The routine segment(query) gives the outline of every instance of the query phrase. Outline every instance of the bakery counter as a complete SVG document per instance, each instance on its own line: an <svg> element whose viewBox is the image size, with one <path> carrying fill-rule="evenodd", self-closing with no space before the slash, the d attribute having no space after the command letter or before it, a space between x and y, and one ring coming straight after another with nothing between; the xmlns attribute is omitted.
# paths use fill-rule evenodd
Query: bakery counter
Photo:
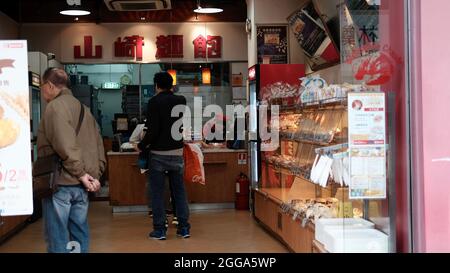
<svg viewBox="0 0 450 273"><path fill-rule="evenodd" d="M207 148L203 150L204 156L204 164L206 184L190 183L185 184L189 203L194 204L225 204L229 207L234 203L235 193L235 181L238 175L242 172L248 175L248 169L247 150L235 150L219 148ZM108 172L110 192L110 204L113 206L147 206L147 175L141 173L137 164L138 152L107 152L108 164Z"/></svg>

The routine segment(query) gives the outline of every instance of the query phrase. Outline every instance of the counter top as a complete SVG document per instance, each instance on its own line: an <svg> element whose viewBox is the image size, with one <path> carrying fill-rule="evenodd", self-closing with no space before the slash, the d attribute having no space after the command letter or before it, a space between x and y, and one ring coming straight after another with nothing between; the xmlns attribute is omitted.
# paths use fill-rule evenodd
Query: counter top
<svg viewBox="0 0 450 273"><path fill-rule="evenodd" d="M248 151L245 149L241 149L237 150L222 148L210 148L208 149L204 149L202 150L204 154L211 153L245 153ZM108 154L106 155L137 155L140 153L136 152L116 152L110 151L106 153Z"/></svg>
<svg viewBox="0 0 450 273"><path fill-rule="evenodd" d="M241 149L237 150L224 148L209 148L201 150L204 153L243 153L248 151L245 149Z"/></svg>

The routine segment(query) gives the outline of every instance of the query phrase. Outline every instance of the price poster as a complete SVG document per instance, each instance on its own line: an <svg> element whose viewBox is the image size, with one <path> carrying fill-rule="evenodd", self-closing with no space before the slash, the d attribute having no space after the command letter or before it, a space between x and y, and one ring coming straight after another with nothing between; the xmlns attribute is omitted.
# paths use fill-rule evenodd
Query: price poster
<svg viewBox="0 0 450 273"><path fill-rule="evenodd" d="M0 40L0 216L29 215L33 212L31 147L30 136L30 114L28 81L28 65L27 42L22 40Z"/></svg>
<svg viewBox="0 0 450 273"><path fill-rule="evenodd" d="M350 169L350 182L349 189L350 199L386 199L386 174L387 170L386 151L386 118L385 93L348 93L348 100L349 147Z"/></svg>

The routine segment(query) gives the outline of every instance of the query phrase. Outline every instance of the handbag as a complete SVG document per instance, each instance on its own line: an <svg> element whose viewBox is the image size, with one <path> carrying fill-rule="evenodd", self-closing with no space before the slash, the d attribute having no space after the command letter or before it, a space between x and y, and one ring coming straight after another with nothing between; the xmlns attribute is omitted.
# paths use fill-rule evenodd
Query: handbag
<svg viewBox="0 0 450 273"><path fill-rule="evenodd" d="M38 157L36 161L33 165L33 178L42 177L47 177L48 181L48 186L47 190L46 190L48 194L54 194L58 189L58 179L61 175L61 172L64 167L63 166L62 161L58 154L56 153L50 155L42 157ZM78 136L84 117L84 111L85 111L83 106L80 101L81 109L78 124L76 130L76 135Z"/></svg>

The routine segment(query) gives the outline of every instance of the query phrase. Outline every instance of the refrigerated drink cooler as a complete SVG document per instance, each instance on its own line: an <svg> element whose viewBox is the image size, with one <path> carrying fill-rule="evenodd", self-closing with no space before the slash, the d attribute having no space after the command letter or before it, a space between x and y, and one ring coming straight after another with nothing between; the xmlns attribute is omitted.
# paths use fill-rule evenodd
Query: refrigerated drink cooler
<svg viewBox="0 0 450 273"><path fill-rule="evenodd" d="M287 94L282 94L279 90L291 90L298 95L301 81L299 80L305 76L305 65L301 64L259 64L249 68L248 75L247 98L249 105L248 132L248 144L250 184L252 189L257 189L260 187L261 167L261 139L259 130L261 127L260 120L258 116L260 105L265 104L270 105L275 99L284 100L293 99ZM252 203L254 198L252 190L251 207L253 212L254 210Z"/></svg>

